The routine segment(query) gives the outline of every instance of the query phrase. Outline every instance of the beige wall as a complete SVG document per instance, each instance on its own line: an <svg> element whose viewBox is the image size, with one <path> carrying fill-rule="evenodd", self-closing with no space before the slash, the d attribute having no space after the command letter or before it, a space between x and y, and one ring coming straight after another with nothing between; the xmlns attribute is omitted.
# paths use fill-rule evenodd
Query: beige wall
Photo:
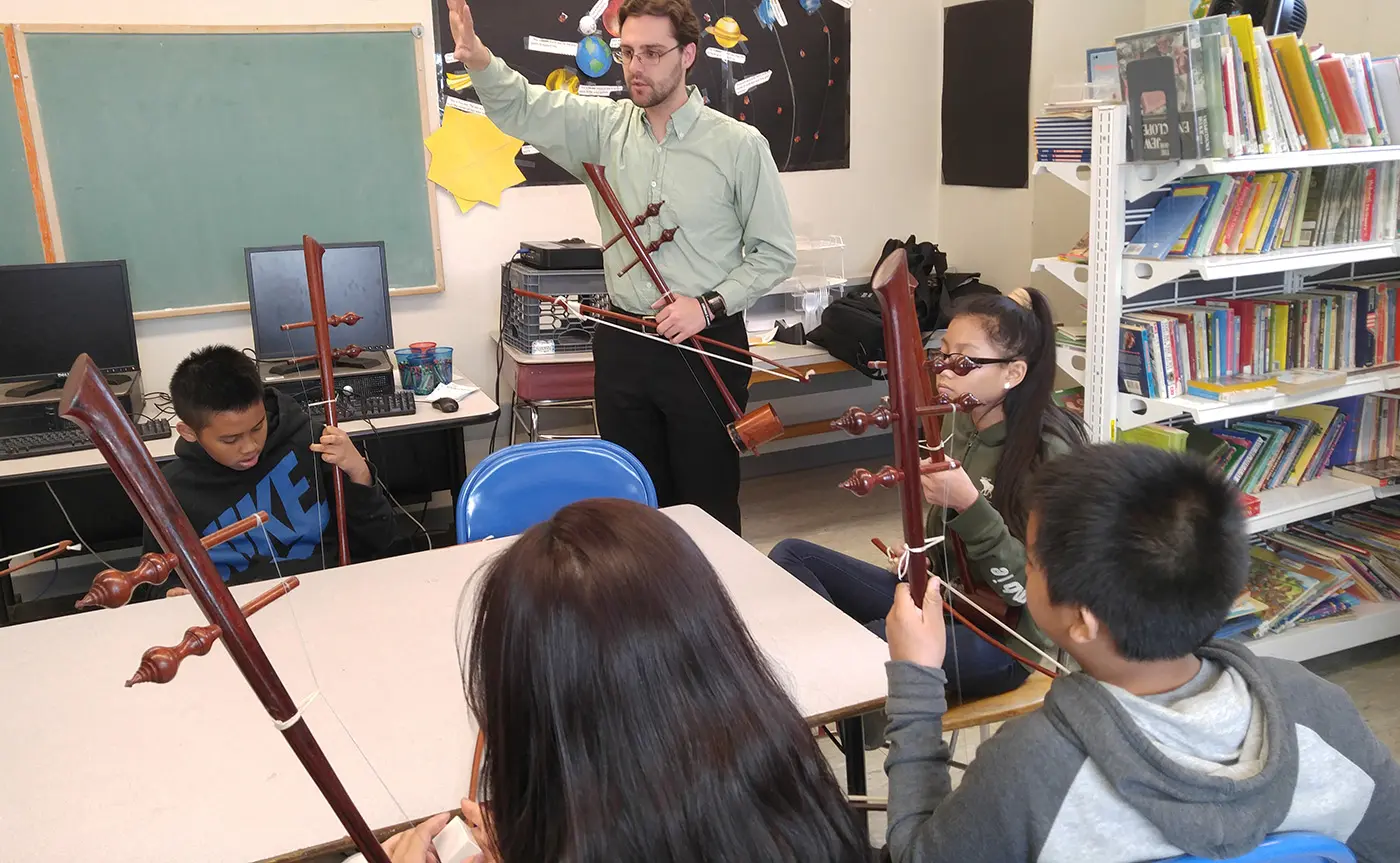
<svg viewBox="0 0 1400 863"><path fill-rule="evenodd" d="M1032 176L1028 189L1006 190L942 185L941 170L934 175L939 182L937 195L941 232L939 241L958 269L983 272L983 280L1006 291L1028 283L1047 292L1063 320L1080 321L1079 296L1048 275L1030 276L1031 259L1055 255L1070 248L1088 227L1088 199L1052 176ZM1112 44L1115 36L1143 28L1143 0L1036 0L1033 30L1029 116L1035 117L1046 102L1062 97L1056 87L1084 81L1086 49ZM945 8L966 0L944 0Z"/></svg>
<svg viewBox="0 0 1400 863"><path fill-rule="evenodd" d="M939 42L941 9L925 0L883 0L857 3L853 7L851 169L783 174L797 232L842 235L847 240L847 273L868 275L886 237L911 233L937 235L936 183L930 154L937 151L937 98L913 105L896 94L896 86L922 94L934 93L934 65L922 61ZM497 320L500 263L510 257L520 240L578 236L598 240L600 231L582 186L513 189L506 192L499 210L483 204L462 215L446 193L439 193L446 292L435 296L394 298L392 311L397 342L428 340L455 347L459 369L489 391L495 375L494 355L489 336ZM0 18L15 23L247 24L417 22L431 30L431 6L424 0L110 0L5 0ZM142 362L152 381L147 388L164 390L169 374L184 352L214 341L252 345L247 312L139 322L138 333ZM425 39L426 68L432 70L431 44Z"/></svg>

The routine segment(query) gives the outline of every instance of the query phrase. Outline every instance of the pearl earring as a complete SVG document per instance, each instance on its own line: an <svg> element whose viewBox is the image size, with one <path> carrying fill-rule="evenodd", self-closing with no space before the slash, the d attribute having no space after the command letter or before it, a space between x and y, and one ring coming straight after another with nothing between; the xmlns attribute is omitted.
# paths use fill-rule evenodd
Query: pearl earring
<svg viewBox="0 0 1400 863"><path fill-rule="evenodd" d="M1004 384L1004 389L1008 390L1012 388L1012 384L1008 382Z"/></svg>

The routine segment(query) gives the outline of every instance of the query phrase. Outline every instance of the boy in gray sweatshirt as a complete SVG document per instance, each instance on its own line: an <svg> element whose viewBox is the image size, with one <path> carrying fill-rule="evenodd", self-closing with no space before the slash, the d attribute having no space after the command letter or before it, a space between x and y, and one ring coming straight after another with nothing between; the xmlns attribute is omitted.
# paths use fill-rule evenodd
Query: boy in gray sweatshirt
<svg viewBox="0 0 1400 863"><path fill-rule="evenodd" d="M1272 834L1302 830L1323 833L1347 844L1361 863L1400 862L1400 767L1363 721L1345 692L1292 662L1257 657L1243 644L1212 639L1247 582L1248 536L1236 489L1212 467L1192 457L1146 447L1109 444L1083 448L1045 465L1035 479L1027 541L1027 605L1039 627L1083 669L1056 679L1040 711L1010 722L980 748L956 792L952 790L940 719L946 710L943 620L930 591L926 616L901 584L887 622L889 828L886 841L894 862L1141 863L1187 854L1217 859L1244 855Z"/></svg>

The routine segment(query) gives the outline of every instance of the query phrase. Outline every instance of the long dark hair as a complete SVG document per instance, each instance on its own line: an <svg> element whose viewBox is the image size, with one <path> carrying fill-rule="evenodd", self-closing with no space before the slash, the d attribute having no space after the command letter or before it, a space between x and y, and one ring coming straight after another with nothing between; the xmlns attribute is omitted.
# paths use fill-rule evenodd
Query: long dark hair
<svg viewBox="0 0 1400 863"><path fill-rule="evenodd" d="M658 510L627 501L596 499L565 506L551 519L527 530L480 574L463 678L469 704L487 738L481 785L486 815L501 863L585 863L723 861L868 861L857 822L803 719L754 642L707 559L685 532Z"/></svg>
<svg viewBox="0 0 1400 863"><path fill-rule="evenodd" d="M1043 460L1043 438L1047 431L1073 446L1088 442L1083 422L1075 415L1055 404L1053 398L1056 370L1055 322L1046 296L1034 288L1020 288L1009 294L973 294L955 308L955 316L970 315L983 319L989 339L1007 356L1024 359L1028 368L1022 381L1008 392L1003 403L1007 436L997 467L991 503L1002 516L1012 535L1024 542L1029 507L1025 492L1030 476Z"/></svg>

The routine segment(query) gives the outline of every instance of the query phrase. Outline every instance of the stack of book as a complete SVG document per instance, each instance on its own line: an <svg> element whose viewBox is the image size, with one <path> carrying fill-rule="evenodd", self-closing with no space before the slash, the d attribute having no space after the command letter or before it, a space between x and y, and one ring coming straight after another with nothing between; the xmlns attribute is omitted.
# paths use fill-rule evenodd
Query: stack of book
<svg viewBox="0 0 1400 863"><path fill-rule="evenodd" d="M1357 397L1360 405L1355 409L1357 415L1355 419L1357 444L1354 453L1348 453L1350 457L1337 463L1356 469L1356 462L1394 461L1393 456L1400 455L1400 448L1396 444L1400 429L1400 392L1389 391ZM1348 478L1376 485L1387 485L1391 483L1371 482L1352 475ZM1384 465L1374 465L1378 469Z"/></svg>
<svg viewBox="0 0 1400 863"><path fill-rule="evenodd" d="M1092 117L1091 108L1077 108L1068 103L1047 105L1045 116L1037 117L1034 122L1034 134L1037 151L1037 162L1058 162L1087 163L1091 161L1092 139Z"/></svg>
<svg viewBox="0 0 1400 863"><path fill-rule="evenodd" d="M1362 603L1400 599L1400 501L1380 501L1329 517L1309 520L1260 535L1251 551L1251 568L1246 597L1242 597L1221 635L1257 637L1286 630L1297 625L1346 614Z"/></svg>
<svg viewBox="0 0 1400 863"><path fill-rule="evenodd" d="M1204 176L1174 183L1128 205L1125 255L1157 259L1269 253L1285 249L1312 248L1396 240L1400 233L1400 162L1351 164L1266 172Z"/></svg>
<svg viewBox="0 0 1400 863"><path fill-rule="evenodd" d="M1187 394L1219 401L1239 401L1316 391L1346 383L1348 373L1400 362L1400 336L1396 328L1400 282L1357 282L1322 285L1302 292L1238 299L1200 298L1195 304L1158 308L1123 314L1120 325L1119 358L1119 391L1150 398L1175 398Z"/></svg>
<svg viewBox="0 0 1400 863"><path fill-rule="evenodd" d="M1323 46L1305 46L1293 32L1270 37L1247 16L1217 15L1120 37L1115 43L1121 85L1129 110L1129 157L1132 162L1224 157L1390 144L1400 126L1400 58L1329 53Z"/></svg>
<svg viewBox="0 0 1400 863"><path fill-rule="evenodd" d="M1331 403L1300 406L1229 423L1185 424L1179 427L1151 424L1121 432L1117 438L1123 442L1147 444L1171 451L1191 451L1208 459L1245 493L1250 495L1285 486L1296 486L1317 478L1331 466L1348 464L1356 459L1358 398Z"/></svg>

